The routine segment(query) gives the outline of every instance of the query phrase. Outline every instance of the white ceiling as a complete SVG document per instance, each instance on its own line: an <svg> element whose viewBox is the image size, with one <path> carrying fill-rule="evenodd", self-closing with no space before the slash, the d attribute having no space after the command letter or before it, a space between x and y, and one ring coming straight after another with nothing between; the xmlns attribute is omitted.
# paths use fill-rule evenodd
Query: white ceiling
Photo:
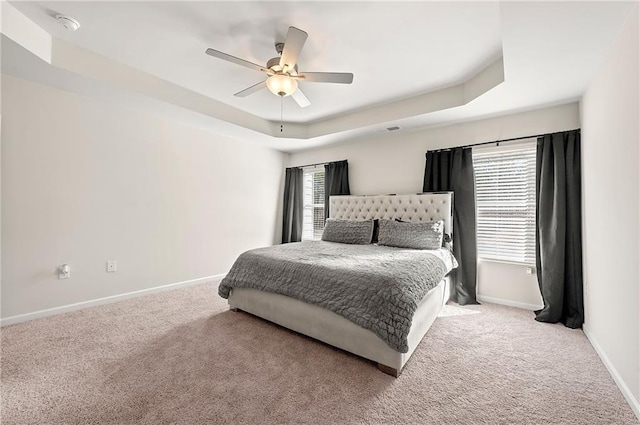
<svg viewBox="0 0 640 425"><path fill-rule="evenodd" d="M10 3L52 36L216 101L252 118L276 122L280 121L280 99L266 90L244 98L236 98L233 94L264 79L261 73L204 55L208 46L262 65L275 56L274 41L283 41L289 25L308 31L309 37L298 60L300 71L354 72L353 85L301 83L301 87L313 103L303 110L287 97L284 104L285 121L302 126L319 125L342 116L361 116L376 105L378 114L388 105L390 115L398 101L465 82L502 56L504 63L504 82L466 105L396 118L393 123L409 129L573 101L580 97L635 2L308 2L20 2ZM324 132L324 136L303 140L282 140L272 134L256 135L258 139L273 147L288 151L311 147L387 126L382 121L378 127L369 123ZM76 32L65 31L52 16L62 12L80 21L82 27ZM5 65L7 59L3 56L3 71L15 74L35 74L33 66ZM233 137L248 138L241 124L234 123L224 132ZM53 85L74 85L63 80L83 77L65 74L48 80ZM43 63L41 74L54 72ZM45 79L44 75L29 75L33 79ZM211 116L212 121L220 121L220 116Z"/></svg>

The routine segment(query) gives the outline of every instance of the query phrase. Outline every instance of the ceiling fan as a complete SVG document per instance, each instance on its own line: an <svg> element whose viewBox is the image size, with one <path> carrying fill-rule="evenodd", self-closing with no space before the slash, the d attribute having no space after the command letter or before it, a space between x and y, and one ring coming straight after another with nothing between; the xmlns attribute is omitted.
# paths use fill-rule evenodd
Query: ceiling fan
<svg viewBox="0 0 640 425"><path fill-rule="evenodd" d="M210 48L205 51L208 55L259 71L267 74L268 78L233 95L239 97L244 97L254 93L266 87L274 94L283 97L291 95L300 107L306 107L310 105L310 101L298 86L298 80L308 82L352 84L353 78L353 73L305 72L298 72L297 58L308 36L307 33L291 25L288 30L285 42L274 44L279 56L267 61L266 66L262 66Z"/></svg>

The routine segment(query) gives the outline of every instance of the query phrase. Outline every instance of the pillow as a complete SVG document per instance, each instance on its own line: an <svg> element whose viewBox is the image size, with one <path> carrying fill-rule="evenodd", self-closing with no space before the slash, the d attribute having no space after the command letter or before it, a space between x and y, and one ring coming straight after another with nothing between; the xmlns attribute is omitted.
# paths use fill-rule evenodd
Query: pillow
<svg viewBox="0 0 640 425"><path fill-rule="evenodd" d="M321 240L349 244L370 244L372 239L374 220L355 221L357 220L345 220L329 218L326 221Z"/></svg>
<svg viewBox="0 0 640 425"><path fill-rule="evenodd" d="M403 222L391 220L380 220L379 227L378 245L383 245L403 248L420 249L437 249L442 248L444 228L444 223L442 220L429 222Z"/></svg>
<svg viewBox="0 0 640 425"><path fill-rule="evenodd" d="M446 243L447 244L452 242L452 240L451 235L448 233L444 233L444 223L443 226L443 240L442 245L443 247L447 247ZM374 225L374 236L375 242L377 242L378 236L378 219L376 219ZM396 218L395 221L405 223L406 221L399 219ZM371 242L374 243L374 241Z"/></svg>

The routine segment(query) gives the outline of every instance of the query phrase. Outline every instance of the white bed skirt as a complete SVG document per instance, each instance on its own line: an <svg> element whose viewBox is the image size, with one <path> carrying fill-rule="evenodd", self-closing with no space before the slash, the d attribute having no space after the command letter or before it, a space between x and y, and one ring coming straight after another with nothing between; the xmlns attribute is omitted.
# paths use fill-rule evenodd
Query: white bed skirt
<svg viewBox="0 0 640 425"><path fill-rule="evenodd" d="M394 350L372 332L361 327L333 312L283 295L253 289L233 288L228 300L230 308L244 311L349 352L373 361L379 364L395 370L398 375L436 318L449 296L449 278L445 278L422 299L414 315L408 339L409 351L405 353L400 353Z"/></svg>

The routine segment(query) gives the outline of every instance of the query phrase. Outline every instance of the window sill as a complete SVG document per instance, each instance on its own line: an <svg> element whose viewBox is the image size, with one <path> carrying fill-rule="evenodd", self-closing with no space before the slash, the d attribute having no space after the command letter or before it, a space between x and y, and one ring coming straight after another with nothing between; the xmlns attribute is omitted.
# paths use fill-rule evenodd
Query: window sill
<svg viewBox="0 0 640 425"><path fill-rule="evenodd" d="M496 263L513 265L525 267L530 267L535 271L536 267L535 264L532 264L524 262L512 261L508 260L504 260L485 258L478 258L478 263L483 262Z"/></svg>

